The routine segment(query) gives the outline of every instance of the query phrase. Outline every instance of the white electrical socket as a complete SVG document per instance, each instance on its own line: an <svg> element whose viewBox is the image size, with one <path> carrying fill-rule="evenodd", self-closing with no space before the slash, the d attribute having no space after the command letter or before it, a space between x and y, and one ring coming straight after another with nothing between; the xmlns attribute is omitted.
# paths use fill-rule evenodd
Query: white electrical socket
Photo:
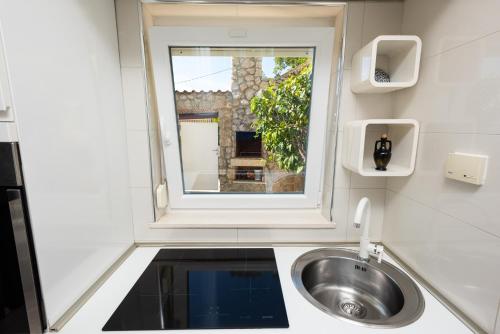
<svg viewBox="0 0 500 334"><path fill-rule="evenodd" d="M463 182L479 185L483 185L486 179L488 160L488 156L484 155L471 154L455 152L456 153L449 153L446 165L445 176L448 178Z"/></svg>

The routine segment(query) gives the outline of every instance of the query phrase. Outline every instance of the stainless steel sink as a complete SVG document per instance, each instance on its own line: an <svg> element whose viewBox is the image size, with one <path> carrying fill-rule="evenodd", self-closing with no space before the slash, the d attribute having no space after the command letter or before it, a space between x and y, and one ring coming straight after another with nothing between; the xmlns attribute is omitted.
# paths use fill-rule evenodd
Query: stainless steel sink
<svg viewBox="0 0 500 334"><path fill-rule="evenodd" d="M366 262L359 259L356 252L344 249L319 249L304 254L296 260L292 268L292 276L295 286L304 297L316 307L333 316L350 322L378 328L392 328L405 326L417 320L421 315L424 309L424 299L419 289L410 277L397 268L387 262L377 263L376 258Z"/></svg>

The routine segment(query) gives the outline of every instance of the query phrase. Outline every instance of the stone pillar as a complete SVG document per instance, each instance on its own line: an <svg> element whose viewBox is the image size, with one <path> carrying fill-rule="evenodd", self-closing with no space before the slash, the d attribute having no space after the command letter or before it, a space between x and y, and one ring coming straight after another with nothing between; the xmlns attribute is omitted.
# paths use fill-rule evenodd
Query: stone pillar
<svg viewBox="0 0 500 334"><path fill-rule="evenodd" d="M262 80L262 59L254 57L232 57L232 83L231 87L232 97L232 106L231 111L220 116L220 154L219 163L221 191L235 191L235 187L231 184L234 179L235 169L231 167L231 159L235 157L236 151L236 144L235 135L236 131L253 131L251 126L255 118L250 110L250 101L255 95L259 91Z"/></svg>
<svg viewBox="0 0 500 334"><path fill-rule="evenodd" d="M262 80L262 59L254 57L233 57L232 76L232 84L231 88L233 95L233 131L252 131L251 125L255 118L250 111L250 101L256 94L259 91Z"/></svg>

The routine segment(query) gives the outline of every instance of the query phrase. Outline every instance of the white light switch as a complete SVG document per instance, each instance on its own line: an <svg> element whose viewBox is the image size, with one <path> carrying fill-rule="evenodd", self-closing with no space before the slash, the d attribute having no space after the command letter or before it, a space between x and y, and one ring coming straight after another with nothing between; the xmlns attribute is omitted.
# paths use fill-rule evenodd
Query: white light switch
<svg viewBox="0 0 500 334"><path fill-rule="evenodd" d="M456 153L449 153L446 165L445 176L448 178L463 182L479 185L484 184L486 177L488 161L488 156L462 153L454 152Z"/></svg>

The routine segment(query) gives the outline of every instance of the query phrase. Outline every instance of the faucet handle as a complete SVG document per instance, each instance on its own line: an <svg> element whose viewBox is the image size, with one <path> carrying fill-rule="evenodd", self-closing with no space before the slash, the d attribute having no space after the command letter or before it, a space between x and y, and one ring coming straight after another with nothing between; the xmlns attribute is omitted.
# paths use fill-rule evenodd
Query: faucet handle
<svg viewBox="0 0 500 334"><path fill-rule="evenodd" d="M380 263L382 262L384 254L385 254L384 250L384 246L380 245L375 245L374 252L376 256L377 254L377 262Z"/></svg>
<svg viewBox="0 0 500 334"><path fill-rule="evenodd" d="M380 263L382 262L384 254L385 254L384 250L384 246L372 243L371 242L368 246L369 253L377 257L377 262Z"/></svg>

